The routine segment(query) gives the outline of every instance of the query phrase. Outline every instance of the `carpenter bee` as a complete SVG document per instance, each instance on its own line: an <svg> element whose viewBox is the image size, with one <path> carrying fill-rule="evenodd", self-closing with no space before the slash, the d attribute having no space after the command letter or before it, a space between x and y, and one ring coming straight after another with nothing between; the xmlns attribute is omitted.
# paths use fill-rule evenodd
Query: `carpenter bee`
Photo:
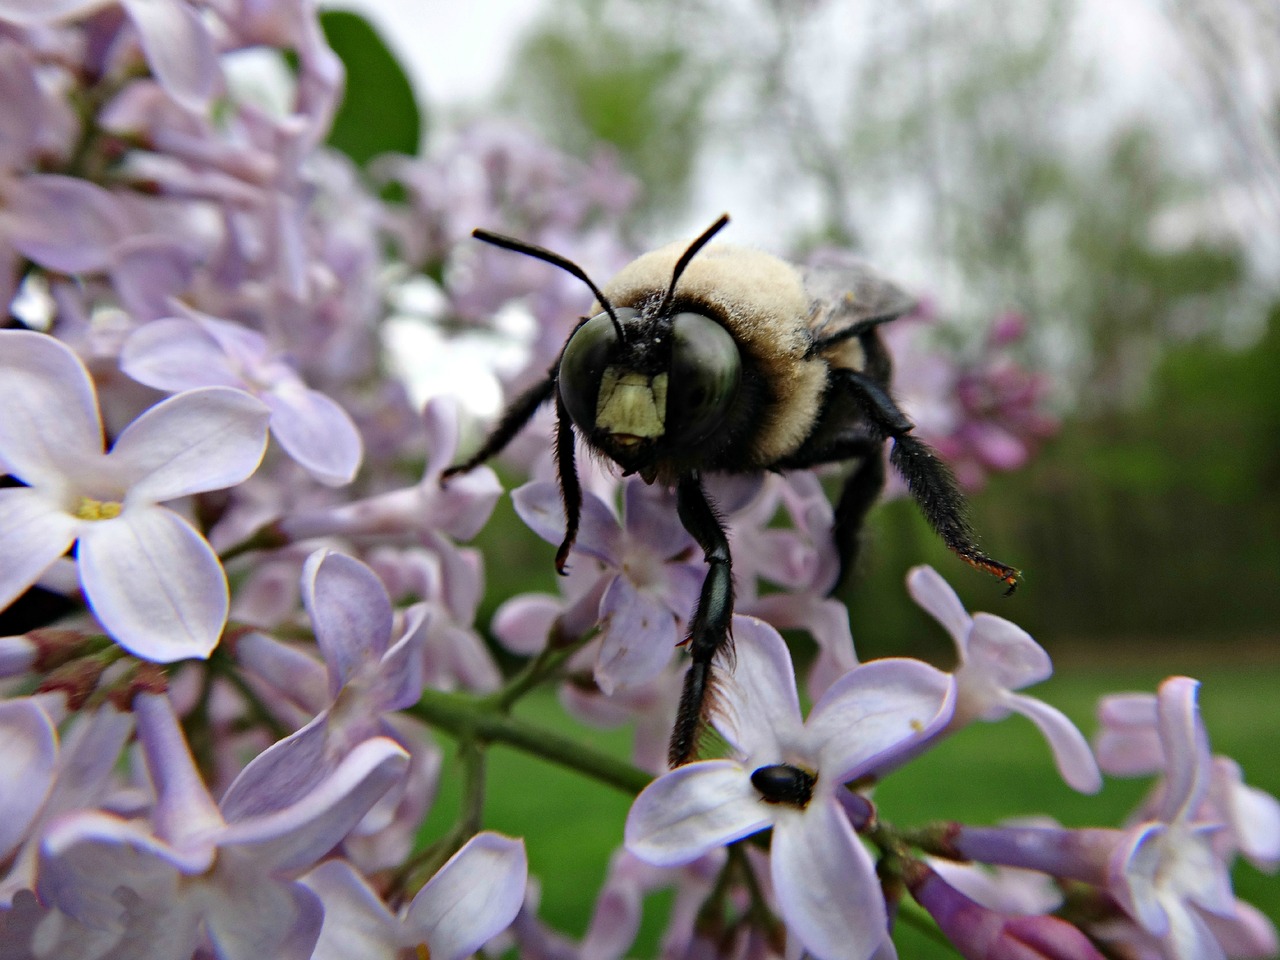
<svg viewBox="0 0 1280 960"><path fill-rule="evenodd" d="M637 258L600 290L577 264L541 247L478 229L476 239L552 263L584 282L597 298L591 315L580 320L545 377L514 400L474 456L446 471L441 481L472 469L501 451L545 402L556 404L555 456L566 519L566 532L554 561L562 575L578 530L583 496L575 464L575 429L588 447L616 462L623 472L675 487L679 519L703 551L708 568L686 640L691 658L668 751L673 768L693 759L710 701L713 657L729 645L734 596L730 551L723 523L703 486L704 472L783 471L853 460L835 510L834 536L844 577L856 558L859 529L885 481L883 446L892 441L890 460L933 529L959 558L1016 588L1020 573L982 553L967 517L965 500L950 470L921 439L890 394L891 361L877 328L912 310L913 302L898 287L863 267L802 270L756 249L708 244L729 220L726 214L689 245L672 244Z"/></svg>

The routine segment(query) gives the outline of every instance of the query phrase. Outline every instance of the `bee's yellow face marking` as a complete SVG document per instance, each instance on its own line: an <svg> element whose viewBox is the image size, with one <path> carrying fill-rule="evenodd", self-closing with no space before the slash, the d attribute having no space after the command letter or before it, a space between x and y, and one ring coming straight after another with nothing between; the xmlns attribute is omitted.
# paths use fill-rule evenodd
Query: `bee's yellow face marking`
<svg viewBox="0 0 1280 960"><path fill-rule="evenodd" d="M601 381L597 403L596 426L618 437L649 439L660 437L664 434L668 375L663 373L651 378L640 373L612 366L606 368Z"/></svg>

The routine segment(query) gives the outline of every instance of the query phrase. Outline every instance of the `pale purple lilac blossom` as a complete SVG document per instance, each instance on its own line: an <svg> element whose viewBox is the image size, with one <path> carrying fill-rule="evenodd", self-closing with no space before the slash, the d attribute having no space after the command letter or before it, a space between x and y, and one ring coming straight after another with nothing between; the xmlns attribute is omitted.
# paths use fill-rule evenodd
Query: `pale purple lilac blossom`
<svg viewBox="0 0 1280 960"><path fill-rule="evenodd" d="M270 430L283 449L312 475L325 484L338 486L351 482L361 461L361 440L353 422L341 406L321 392L310 389L283 356L272 350L265 336L238 324L194 312L189 316L160 319L140 327L124 343L119 360L122 371L139 382L169 393L209 386L225 386L241 389L259 398L271 409Z"/></svg>
<svg viewBox="0 0 1280 960"><path fill-rule="evenodd" d="M0 330L0 407L7 411L0 423L0 458L27 487L0 490L0 608L8 605L76 542L80 584L96 617L119 644L142 658L163 662L210 655L228 617L229 593L223 568L209 544L189 522L160 503L241 483L257 468L265 448L268 409L244 392L219 386L180 393L145 412L124 430L106 454L94 385L82 362L60 342L42 333Z"/></svg>
<svg viewBox="0 0 1280 960"><path fill-rule="evenodd" d="M956 646L959 661L954 671L957 687L957 706L948 730L961 728L976 720L997 721L1017 712L1034 723L1050 745L1059 773L1071 787L1084 793L1095 793L1101 788L1101 776L1087 741L1071 721L1057 708L1015 691L1048 678L1053 671L1048 655L1027 633L1006 619L985 613L969 615L952 588L929 566L918 566L909 572L906 584L915 602L947 630Z"/></svg>
<svg viewBox="0 0 1280 960"><path fill-rule="evenodd" d="M640 794L629 814L625 833L627 849L645 861L665 867L687 863L723 845L772 827L771 866L774 892L788 929L820 960L865 960L888 945L888 918L872 860L855 833L846 808L844 784L875 773L943 728L955 707L953 679L918 660L885 660L859 665L833 685L802 721L790 656L779 634L758 620L738 616L734 622L735 650L731 669L721 657L722 685L714 724L736 752L736 758L693 762L663 775ZM753 784L752 773L776 763L798 768L813 778L809 800L801 805L767 800Z"/></svg>
<svg viewBox="0 0 1280 960"><path fill-rule="evenodd" d="M473 837L444 864L398 915L388 909L381 898L345 860L329 860L313 870L302 879L324 904L324 924L313 956L314 960L344 960L355 956L371 960L396 960L407 952L437 960L464 960L509 926L522 905L527 877L527 862L523 841L484 831Z"/></svg>
<svg viewBox="0 0 1280 960"><path fill-rule="evenodd" d="M601 562L605 583L599 606L602 637L593 677L606 696L618 689L639 686L658 674L670 659L678 643L683 642L682 623L694 608L706 569L700 550L678 521L672 492L631 478L623 484L623 515L620 521L603 501L591 493L584 494L579 532L569 562L582 555ZM512 496L518 515L545 540L558 545L563 538L565 526L563 507L556 484L536 481L517 489Z"/></svg>
<svg viewBox="0 0 1280 960"><path fill-rule="evenodd" d="M262 794L242 802L243 816L226 818L203 785L166 695L142 694L133 701L139 734L157 799L148 824L94 811L71 813L50 826L44 837L38 891L42 900L86 925L117 930L122 922L143 922L126 910L128 894L143 905L143 917L165 917L164 935L151 942L145 956L159 958L190 955L207 935L209 949L221 960L256 960L265 955L303 960L309 957L319 935L324 910L317 896L295 880L346 836L376 801L403 776L406 760L403 749L384 738L370 738L354 748L334 771L304 796L282 808L274 803L275 784L261 783Z"/></svg>

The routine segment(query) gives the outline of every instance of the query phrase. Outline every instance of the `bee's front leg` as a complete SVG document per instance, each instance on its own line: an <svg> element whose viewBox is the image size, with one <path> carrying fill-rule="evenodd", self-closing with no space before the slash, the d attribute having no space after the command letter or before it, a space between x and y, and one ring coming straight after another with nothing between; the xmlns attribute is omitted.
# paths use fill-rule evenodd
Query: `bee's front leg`
<svg viewBox="0 0 1280 960"><path fill-rule="evenodd" d="M698 473L692 473L681 478L677 486L677 508L682 524L702 548L708 569L691 622L688 643L692 662L686 674L676 719L669 746L669 765L674 768L694 759L710 708L713 688L712 661L720 651L731 647L732 639L730 629L734 603L730 551L723 524L703 488Z"/></svg>

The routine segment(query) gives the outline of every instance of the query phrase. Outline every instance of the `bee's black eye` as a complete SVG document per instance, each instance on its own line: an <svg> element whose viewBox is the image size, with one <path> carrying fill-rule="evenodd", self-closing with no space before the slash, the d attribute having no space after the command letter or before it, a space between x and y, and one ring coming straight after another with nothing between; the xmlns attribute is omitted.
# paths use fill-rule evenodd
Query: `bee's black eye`
<svg viewBox="0 0 1280 960"><path fill-rule="evenodd" d="M738 347L726 329L706 316L688 312L675 315L673 326L674 339L667 397L666 439L674 445L689 447L703 442L721 426L735 398L741 375L741 363Z"/></svg>
<svg viewBox="0 0 1280 960"><path fill-rule="evenodd" d="M595 424L597 403L600 385L609 360L618 342L617 328L608 313L602 311L577 329L568 342L561 357L558 375L559 390L572 420L582 429L590 430ZM616 313L619 319L625 321L636 314L636 310L618 309Z"/></svg>

